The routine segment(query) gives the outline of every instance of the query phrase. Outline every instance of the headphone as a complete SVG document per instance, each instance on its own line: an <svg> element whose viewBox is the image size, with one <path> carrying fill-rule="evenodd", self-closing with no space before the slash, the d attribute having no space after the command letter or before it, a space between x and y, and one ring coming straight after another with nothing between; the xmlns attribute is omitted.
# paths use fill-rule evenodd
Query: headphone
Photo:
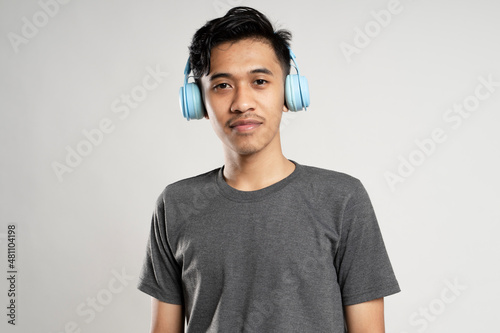
<svg viewBox="0 0 500 333"><path fill-rule="evenodd" d="M300 75L299 69L295 60L296 56L289 47L290 57L296 70L297 74L288 74L285 81L285 99L287 108L291 111L299 111L303 109L307 110L307 108L310 104L310 99L308 83L306 77ZM188 83L189 73L191 72L190 59L188 58L184 71L184 85L180 87L179 94L179 101L183 116L188 120L195 119L202 119L204 116L204 106L199 88L196 83Z"/></svg>

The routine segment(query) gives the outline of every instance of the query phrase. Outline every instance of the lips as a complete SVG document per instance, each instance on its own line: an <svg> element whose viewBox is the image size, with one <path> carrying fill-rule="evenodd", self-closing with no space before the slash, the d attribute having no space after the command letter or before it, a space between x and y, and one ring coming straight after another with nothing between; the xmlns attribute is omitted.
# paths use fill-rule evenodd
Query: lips
<svg viewBox="0 0 500 333"><path fill-rule="evenodd" d="M240 119L234 121L230 123L229 127L238 131L249 131L254 129L258 127L262 124L262 121L255 119Z"/></svg>

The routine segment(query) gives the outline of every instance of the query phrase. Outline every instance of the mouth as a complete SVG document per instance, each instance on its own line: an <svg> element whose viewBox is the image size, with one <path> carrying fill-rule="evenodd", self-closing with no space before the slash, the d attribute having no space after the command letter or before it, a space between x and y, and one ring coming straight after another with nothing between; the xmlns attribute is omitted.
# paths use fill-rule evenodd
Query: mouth
<svg viewBox="0 0 500 333"><path fill-rule="evenodd" d="M263 122L256 119L242 119L231 122L229 126L230 128L239 132L247 132L255 129L259 127L262 123Z"/></svg>

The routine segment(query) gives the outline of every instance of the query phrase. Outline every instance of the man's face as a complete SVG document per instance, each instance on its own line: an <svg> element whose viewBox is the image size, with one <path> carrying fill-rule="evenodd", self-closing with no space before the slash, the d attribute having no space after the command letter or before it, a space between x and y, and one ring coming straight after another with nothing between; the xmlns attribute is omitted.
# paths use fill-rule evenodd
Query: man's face
<svg viewBox="0 0 500 333"><path fill-rule="evenodd" d="M201 78L202 93L208 116L216 133L227 148L241 155L247 155L256 153L264 149L280 148L279 128L282 112L287 110L284 104L284 74L274 51L269 44L253 39L245 39L232 43L228 42L220 44L211 50L210 73Z"/></svg>

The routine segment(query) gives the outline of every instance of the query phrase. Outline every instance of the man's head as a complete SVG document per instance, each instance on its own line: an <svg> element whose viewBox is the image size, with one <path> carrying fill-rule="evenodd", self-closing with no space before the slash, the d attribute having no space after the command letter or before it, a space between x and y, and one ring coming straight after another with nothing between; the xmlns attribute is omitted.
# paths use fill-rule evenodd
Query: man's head
<svg viewBox="0 0 500 333"><path fill-rule="evenodd" d="M290 70L290 53L288 45L291 35L288 31L275 31L267 18L256 10L245 7L236 7L229 11L224 17L210 21L195 33L190 50L191 66L203 99L205 117L210 119L212 126L226 148L226 154L250 155L261 151L272 152L281 152L279 129L282 113L288 111L285 102L285 79Z"/></svg>
<svg viewBox="0 0 500 333"><path fill-rule="evenodd" d="M281 65L284 76L288 75L290 71L290 63L289 42L291 38L291 33L286 30L281 30L275 31L272 25L265 15L254 9L247 7L235 7L228 11L226 15L208 22L196 32L189 47L191 67L194 75L197 81L201 76L206 75L210 72L210 64L211 52L214 47L220 44L228 42L236 42L243 39L256 39L262 42L269 44L275 52L277 58Z"/></svg>

